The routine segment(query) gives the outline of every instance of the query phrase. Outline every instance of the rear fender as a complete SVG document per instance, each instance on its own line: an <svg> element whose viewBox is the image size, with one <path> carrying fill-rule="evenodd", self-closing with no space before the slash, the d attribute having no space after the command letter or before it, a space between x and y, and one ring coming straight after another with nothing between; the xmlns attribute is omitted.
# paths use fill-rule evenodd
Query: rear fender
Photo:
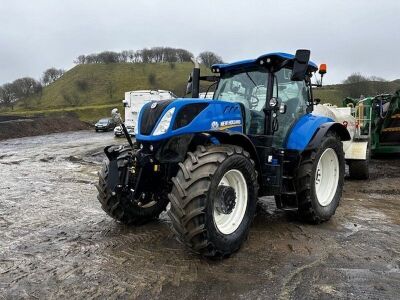
<svg viewBox="0 0 400 300"><path fill-rule="evenodd" d="M285 143L285 149L301 151L305 150L309 144L324 125L333 121L331 118L323 116L317 116L310 114L306 114L299 118L290 130Z"/></svg>
<svg viewBox="0 0 400 300"><path fill-rule="evenodd" d="M327 132L330 131L334 132L340 137L341 141L348 141L351 139L350 135L345 126L339 123L333 122L329 122L322 124L316 131L313 137L309 143L308 144L305 150L309 150L318 148Z"/></svg>

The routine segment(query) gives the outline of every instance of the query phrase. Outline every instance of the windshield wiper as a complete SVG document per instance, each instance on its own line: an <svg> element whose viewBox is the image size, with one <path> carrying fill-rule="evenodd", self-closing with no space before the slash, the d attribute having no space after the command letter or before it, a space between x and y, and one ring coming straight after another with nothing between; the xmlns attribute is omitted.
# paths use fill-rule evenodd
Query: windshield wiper
<svg viewBox="0 0 400 300"><path fill-rule="evenodd" d="M257 85L248 73L249 72L245 72L245 73L254 85L256 88L257 86Z"/></svg>

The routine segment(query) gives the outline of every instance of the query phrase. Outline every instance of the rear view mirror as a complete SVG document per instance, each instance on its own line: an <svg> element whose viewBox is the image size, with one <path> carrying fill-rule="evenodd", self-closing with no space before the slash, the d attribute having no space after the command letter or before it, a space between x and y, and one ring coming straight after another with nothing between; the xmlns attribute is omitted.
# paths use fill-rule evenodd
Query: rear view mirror
<svg viewBox="0 0 400 300"><path fill-rule="evenodd" d="M310 55L310 50L299 49L296 52L293 65L293 72L291 78L292 81L301 81L305 79L306 73L307 72Z"/></svg>

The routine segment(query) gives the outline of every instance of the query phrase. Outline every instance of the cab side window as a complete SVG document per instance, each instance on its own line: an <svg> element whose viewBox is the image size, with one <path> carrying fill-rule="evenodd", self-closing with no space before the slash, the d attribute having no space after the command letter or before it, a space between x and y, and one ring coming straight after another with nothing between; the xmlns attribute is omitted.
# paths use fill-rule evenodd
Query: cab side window
<svg viewBox="0 0 400 300"><path fill-rule="evenodd" d="M278 72L276 74L276 83L274 86L274 95L277 97L280 104L285 104L287 108L285 114L278 114L278 121L279 127L275 135L275 146L280 147L284 146L284 140L295 121L303 115L306 114L306 111L309 99L309 91L305 81L291 81L291 70L283 68Z"/></svg>

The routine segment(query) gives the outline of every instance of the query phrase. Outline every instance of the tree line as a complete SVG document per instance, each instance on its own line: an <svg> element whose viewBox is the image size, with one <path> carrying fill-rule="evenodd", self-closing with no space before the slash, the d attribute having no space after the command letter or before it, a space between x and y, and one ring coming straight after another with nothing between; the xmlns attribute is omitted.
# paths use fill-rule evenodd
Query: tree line
<svg viewBox="0 0 400 300"><path fill-rule="evenodd" d="M181 48L161 47L154 47L138 50L125 50L120 52L108 51L86 55L79 55L74 61L75 64L88 64L131 63L169 63L173 65L174 63L189 62L194 55L189 51ZM44 86L51 84L61 77L66 72L62 69L58 69L53 67L44 71L40 80L29 77L25 77L17 79L12 82L6 83L0 86L0 106L12 107L16 101L22 100L22 104L26 107L28 106L26 99L34 95L41 95ZM208 51L203 51L197 57L200 62L209 68L213 64L223 62L222 58L214 52Z"/></svg>
<svg viewBox="0 0 400 300"><path fill-rule="evenodd" d="M109 51L105 51L98 53L86 55L79 55L74 61L75 64L88 64L103 63L107 64L112 63L173 63L190 62L192 57L194 57L193 53L185 49L166 47L154 47L152 48L146 48L139 50L126 50L119 52ZM208 67L215 63L222 63L223 61L221 57L213 52L209 51L199 53L198 58L200 62Z"/></svg>
<svg viewBox="0 0 400 300"><path fill-rule="evenodd" d="M360 73L356 72L357 73L353 73L349 76L342 82L343 84L341 88L344 94L349 97L356 98L360 98L364 96L370 96L385 93L394 93L393 85L388 81L383 78L375 76L365 76Z"/></svg>
<svg viewBox="0 0 400 300"><path fill-rule="evenodd" d="M44 86L46 86L54 82L58 79L63 75L65 71L61 69L51 68L45 70L40 80L29 77L18 78L12 82L6 83L0 86L0 106L10 107L13 108L15 101L22 100L23 106L27 107L28 105L26 99L33 95L41 95Z"/></svg>

